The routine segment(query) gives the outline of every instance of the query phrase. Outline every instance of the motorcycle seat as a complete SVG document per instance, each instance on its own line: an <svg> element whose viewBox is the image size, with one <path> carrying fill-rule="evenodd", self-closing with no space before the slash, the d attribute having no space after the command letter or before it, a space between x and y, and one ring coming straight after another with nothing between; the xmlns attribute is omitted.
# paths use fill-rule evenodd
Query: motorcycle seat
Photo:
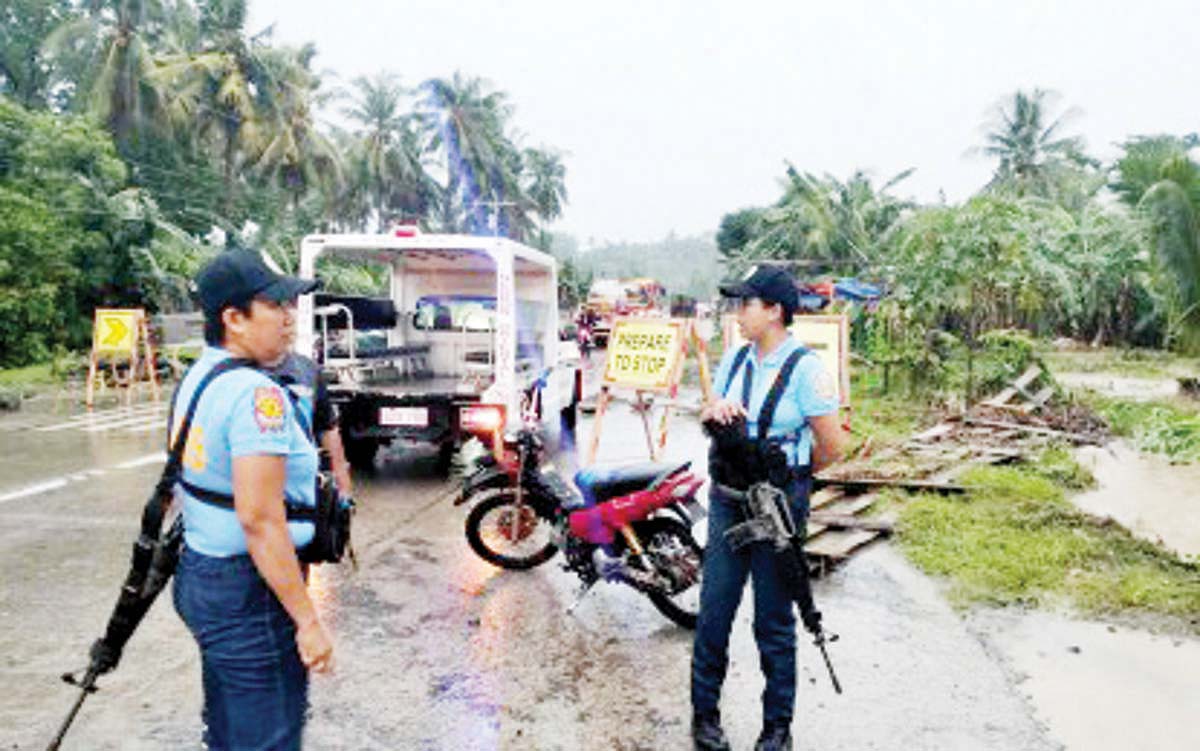
<svg viewBox="0 0 1200 751"><path fill-rule="evenodd" d="M579 470L573 479L589 506L626 494L645 489L658 478L673 475L690 467L690 462L678 463L666 463L647 462L635 464L611 467L590 467Z"/></svg>

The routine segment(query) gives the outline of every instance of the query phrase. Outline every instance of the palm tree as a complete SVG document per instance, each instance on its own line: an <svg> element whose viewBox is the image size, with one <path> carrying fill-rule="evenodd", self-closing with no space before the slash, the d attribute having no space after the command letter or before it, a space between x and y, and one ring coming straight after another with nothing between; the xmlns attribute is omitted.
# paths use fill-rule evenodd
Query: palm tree
<svg viewBox="0 0 1200 751"><path fill-rule="evenodd" d="M0 94L6 95L29 109L45 109L49 104L56 71L50 64L43 44L53 31L74 17L73 5L67 0L5 0L0 6Z"/></svg>
<svg viewBox="0 0 1200 751"><path fill-rule="evenodd" d="M752 211L729 217L731 224L722 224L726 231L723 243L742 242L742 251L729 247L724 254L736 261L737 257L802 259L808 261L825 261L833 270L850 271L878 263L882 258L882 249L905 212L913 203L892 197L888 191L913 173L906 169L876 189L865 172L857 171L845 183L827 174L824 178L800 172L789 162L784 183L784 194L774 206L760 211Z"/></svg>
<svg viewBox="0 0 1200 751"><path fill-rule="evenodd" d="M487 82L477 77L467 78L457 71L451 79L433 78L422 84L421 116L430 138L429 149L445 156L446 181L442 193L442 220L455 220L455 202L461 201L462 208L470 212L470 229L476 232L485 232L488 203L502 203L514 199L507 192L516 188L519 158L513 159L515 148L504 132L511 108L504 93L492 89Z"/></svg>
<svg viewBox="0 0 1200 751"><path fill-rule="evenodd" d="M265 111L264 101L269 95L270 78L263 55L271 49L260 41L271 34L270 28L248 38L244 30L247 11L246 0L210 0L202 6L199 27L200 50L162 56L154 76L171 93L168 108L173 122L191 124L195 139L212 143L218 150L224 185L224 213L230 217L236 196L236 183L240 167L249 155L262 152L271 139L261 132Z"/></svg>
<svg viewBox="0 0 1200 751"><path fill-rule="evenodd" d="M301 198L308 188L318 184L329 192L341 181L342 171L341 158L332 142L317 130L313 110L319 99L320 79L309 69L316 52L315 47L307 45L298 50L283 48L266 50L258 56L261 63L259 97L265 121L260 148L255 157L255 168L259 173L276 180L291 196L293 209L298 208Z"/></svg>
<svg viewBox="0 0 1200 751"><path fill-rule="evenodd" d="M81 56L88 61L81 72L82 79L72 82L77 87L76 100L105 123L119 145L125 145L139 129L164 125L158 111L162 92L154 75L153 40L156 28L155 19L162 19L162 5L155 0L89 0L84 3L84 13L60 26L48 36L43 47L50 56L61 58Z"/></svg>
<svg viewBox="0 0 1200 751"><path fill-rule="evenodd" d="M1123 144L1124 154L1117 162L1113 189L1127 203L1137 208L1149 220L1151 237L1161 269L1166 274L1173 309L1167 338L1182 335L1184 349L1200 351L1200 166L1189 157L1189 150L1200 144L1200 137L1191 134L1182 138L1171 136L1136 137Z"/></svg>
<svg viewBox="0 0 1200 751"><path fill-rule="evenodd" d="M981 153L998 159L999 163L989 187L1013 187L1019 195L1031 194L1047 196L1050 191L1056 172L1069 164L1087 161L1082 157L1083 141L1079 136L1062 136L1061 131L1070 120L1078 114L1078 110L1070 109L1057 116L1051 115L1058 95L1036 87L1030 94L1019 90L995 106L985 130L985 143Z"/></svg>
<svg viewBox="0 0 1200 751"><path fill-rule="evenodd" d="M561 216L564 204L568 201L565 180L566 170L558 153L544 148L540 149L528 148L523 151L524 177L525 184L524 192L533 203L537 215L542 222L548 223Z"/></svg>
<svg viewBox="0 0 1200 751"><path fill-rule="evenodd" d="M423 148L414 116L404 111L403 104L408 92L393 74L382 73L372 78L358 77L352 83L354 90L352 105L342 113L361 127L354 133L357 139L354 150L364 186L373 199L373 208L378 226L382 231L392 213L397 212L404 216L422 218L435 199L435 187L425 168Z"/></svg>

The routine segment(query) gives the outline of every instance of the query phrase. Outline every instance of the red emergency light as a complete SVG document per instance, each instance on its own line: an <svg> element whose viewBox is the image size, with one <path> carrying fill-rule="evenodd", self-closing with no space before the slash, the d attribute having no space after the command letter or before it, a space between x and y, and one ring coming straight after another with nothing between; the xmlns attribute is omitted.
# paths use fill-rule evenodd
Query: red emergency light
<svg viewBox="0 0 1200 751"><path fill-rule="evenodd" d="M407 225L398 225L394 230L394 236L399 237L414 237L420 235L419 226L406 224Z"/></svg>

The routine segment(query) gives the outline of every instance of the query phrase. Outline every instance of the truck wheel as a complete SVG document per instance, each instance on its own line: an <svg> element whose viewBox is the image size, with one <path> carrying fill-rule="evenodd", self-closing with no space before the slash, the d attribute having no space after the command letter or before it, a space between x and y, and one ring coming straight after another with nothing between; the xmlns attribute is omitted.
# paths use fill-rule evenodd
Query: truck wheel
<svg viewBox="0 0 1200 751"><path fill-rule="evenodd" d="M360 439L356 440L346 440L344 446L347 459L351 466L356 469L369 471L374 469L374 462L379 446L378 442L370 439Z"/></svg>

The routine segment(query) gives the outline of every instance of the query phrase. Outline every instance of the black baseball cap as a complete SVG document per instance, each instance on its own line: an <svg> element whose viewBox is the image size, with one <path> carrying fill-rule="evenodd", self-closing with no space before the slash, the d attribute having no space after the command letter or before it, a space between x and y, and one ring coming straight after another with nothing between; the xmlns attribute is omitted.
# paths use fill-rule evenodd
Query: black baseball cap
<svg viewBox="0 0 1200 751"><path fill-rule="evenodd" d="M263 298L277 302L285 302L314 291L320 286L320 282L282 275L269 268L259 253L245 248L234 248L222 252L199 272L196 282L201 305L206 313L215 314L227 306L241 306L256 298Z"/></svg>
<svg viewBox="0 0 1200 751"><path fill-rule="evenodd" d="M784 267L764 264L751 267L740 280L720 284L719 291L722 296L736 298L760 298L763 302L780 304L786 312L792 313L799 307L799 296L794 278Z"/></svg>

